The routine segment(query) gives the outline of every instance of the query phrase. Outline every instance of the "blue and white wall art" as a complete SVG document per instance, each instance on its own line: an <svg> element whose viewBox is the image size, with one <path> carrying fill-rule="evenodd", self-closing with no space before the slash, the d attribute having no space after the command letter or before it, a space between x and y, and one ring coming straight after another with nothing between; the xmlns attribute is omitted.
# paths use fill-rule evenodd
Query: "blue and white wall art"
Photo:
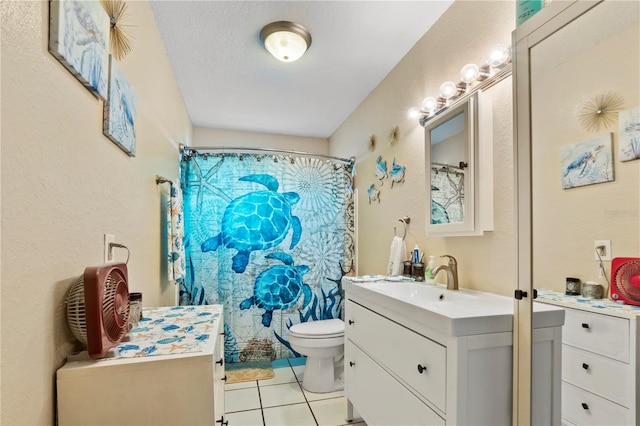
<svg viewBox="0 0 640 426"><path fill-rule="evenodd" d="M103 133L130 156L135 156L136 146L135 126L137 105L137 97L131 85L113 57L110 57L109 90L109 96L104 105Z"/></svg>
<svg viewBox="0 0 640 426"><path fill-rule="evenodd" d="M620 111L618 116L619 122L619 157L620 161L627 161L640 159L640 106L626 110Z"/></svg>
<svg viewBox="0 0 640 426"><path fill-rule="evenodd" d="M50 24L49 51L80 81L93 93L103 100L107 99L108 93L109 39L110 19L99 1L61 0L52 0L50 4Z"/></svg>
<svg viewBox="0 0 640 426"><path fill-rule="evenodd" d="M612 155L612 133L605 133L594 138L577 143L573 145L562 147L561 152L562 188L566 189L593 184L606 182L614 180L613 162Z"/></svg>

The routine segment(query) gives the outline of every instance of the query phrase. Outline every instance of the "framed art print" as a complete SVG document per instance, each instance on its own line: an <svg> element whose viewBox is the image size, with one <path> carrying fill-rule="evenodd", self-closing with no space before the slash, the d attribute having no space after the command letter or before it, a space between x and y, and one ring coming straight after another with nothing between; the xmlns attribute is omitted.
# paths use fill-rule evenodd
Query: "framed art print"
<svg viewBox="0 0 640 426"><path fill-rule="evenodd" d="M49 51L85 86L100 99L106 100L108 87L109 39L110 19L99 1L65 0L52 0L50 4L50 18Z"/></svg>
<svg viewBox="0 0 640 426"><path fill-rule="evenodd" d="M136 121L137 97L130 83L120 68L116 60L111 55L110 60L109 87L108 98L104 104L103 131L104 135L116 144L130 156L135 156L136 146L135 125Z"/></svg>

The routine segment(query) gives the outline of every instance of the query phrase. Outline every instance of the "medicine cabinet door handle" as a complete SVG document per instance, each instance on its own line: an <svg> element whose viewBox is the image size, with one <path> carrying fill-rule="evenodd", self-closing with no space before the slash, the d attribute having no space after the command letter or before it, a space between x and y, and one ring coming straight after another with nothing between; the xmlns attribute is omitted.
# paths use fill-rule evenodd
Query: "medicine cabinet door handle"
<svg viewBox="0 0 640 426"><path fill-rule="evenodd" d="M421 374L427 370L427 368L426 367L419 364L418 364L417 368L420 375Z"/></svg>
<svg viewBox="0 0 640 426"><path fill-rule="evenodd" d="M589 408L588 404L584 403L581 403L583 409L588 410Z"/></svg>
<svg viewBox="0 0 640 426"><path fill-rule="evenodd" d="M582 328L587 329L591 328L590 327L588 323L583 323L581 324Z"/></svg>
<svg viewBox="0 0 640 426"><path fill-rule="evenodd" d="M350 320L348 321L349 325L353 325L355 322L352 320Z"/></svg>
<svg viewBox="0 0 640 426"><path fill-rule="evenodd" d="M583 363L582 366L583 369L587 370L589 369L589 365L585 363Z"/></svg>

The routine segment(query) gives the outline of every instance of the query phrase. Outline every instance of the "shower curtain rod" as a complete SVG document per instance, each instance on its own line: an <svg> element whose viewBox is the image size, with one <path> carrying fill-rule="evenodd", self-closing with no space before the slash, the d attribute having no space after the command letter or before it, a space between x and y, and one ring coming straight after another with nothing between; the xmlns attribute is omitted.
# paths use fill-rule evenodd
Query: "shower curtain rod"
<svg viewBox="0 0 640 426"><path fill-rule="evenodd" d="M228 147L191 147L180 144L179 147L181 152L184 151L193 151L197 152L206 151L231 151L235 153L246 153L244 152L253 153L258 152L258 153L281 154L290 154L304 156L323 158L333 160L346 164L355 165L355 156L348 159L337 157L320 154L309 153L305 152L289 150L282 150L266 148L250 148Z"/></svg>

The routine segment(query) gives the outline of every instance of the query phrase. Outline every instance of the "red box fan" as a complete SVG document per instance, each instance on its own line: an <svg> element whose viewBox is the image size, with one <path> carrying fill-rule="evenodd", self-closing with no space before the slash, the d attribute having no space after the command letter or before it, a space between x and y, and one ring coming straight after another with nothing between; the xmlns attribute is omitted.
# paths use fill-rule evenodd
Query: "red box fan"
<svg viewBox="0 0 640 426"><path fill-rule="evenodd" d="M630 258L621 257L612 259L611 274L611 298L614 300L621 300L628 304L636 305L640 305L640 258Z"/></svg>
<svg viewBox="0 0 640 426"><path fill-rule="evenodd" d="M67 296L67 318L71 331L78 340L86 345L90 358L102 358L125 337L128 331L128 323L130 312L127 266L123 263L111 263L98 266L85 268L83 276L74 283Z"/></svg>

